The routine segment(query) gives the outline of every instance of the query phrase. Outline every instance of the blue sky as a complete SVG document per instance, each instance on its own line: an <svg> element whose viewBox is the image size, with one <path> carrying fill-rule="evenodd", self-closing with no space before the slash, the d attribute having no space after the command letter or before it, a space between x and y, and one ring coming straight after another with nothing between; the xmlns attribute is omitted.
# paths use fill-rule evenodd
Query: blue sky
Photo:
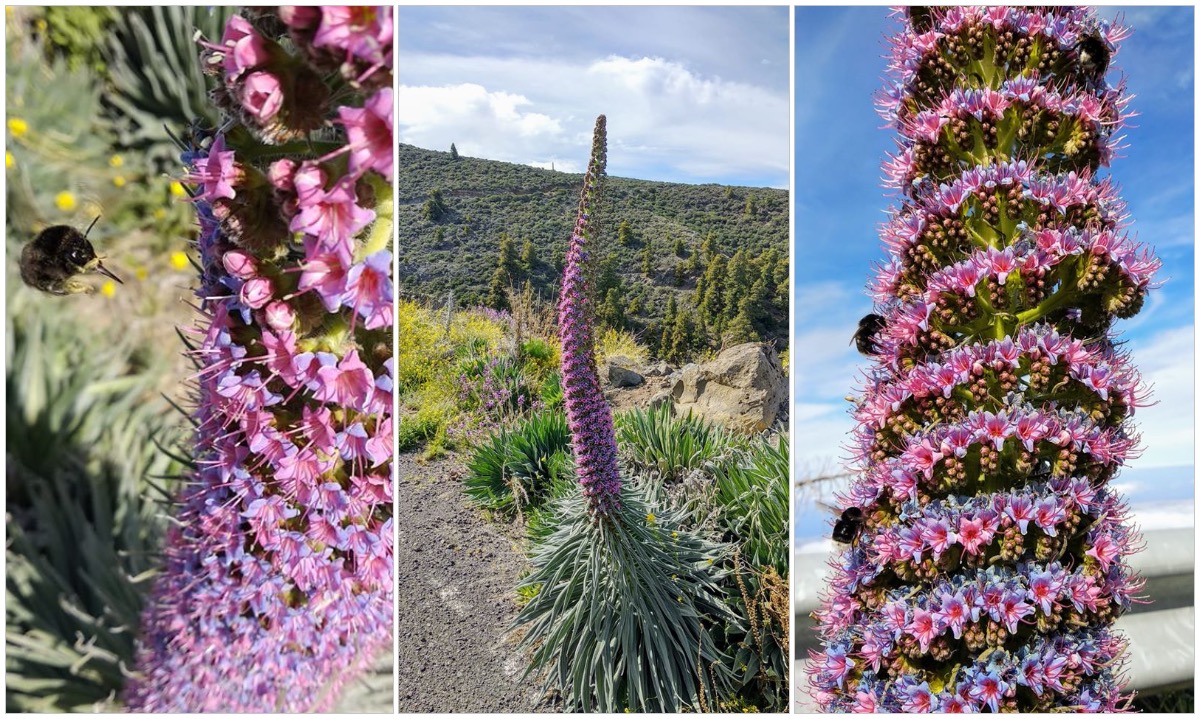
<svg viewBox="0 0 1200 719"><path fill-rule="evenodd" d="M886 8L797 8L795 17L796 221L794 265L797 273L793 372L797 375L792 420L796 441L796 479L839 472L841 449L852 426L846 400L864 363L849 342L859 318L872 310L864 289L873 263L885 257L876 230L893 200L880 185L880 162L893 146L894 132L886 129L872 102L885 74L885 38L899 26ZM1137 116L1125 132L1127 148L1112 164L1111 173L1128 205L1137 239L1154 246L1165 264L1158 277L1169 281L1149 298L1142 314L1118 326L1144 378L1155 386L1156 406L1139 410L1137 418L1146 452L1118 477L1135 510L1135 516L1143 525L1192 524L1194 443L1194 69L1193 8L1102 8L1103 17L1121 15L1134 32L1114 57L1108 80L1114 84L1124 72ZM828 523L806 494L797 498L796 536L801 545L828 532Z"/></svg>
<svg viewBox="0 0 1200 719"><path fill-rule="evenodd" d="M398 7L398 141L445 151L453 141L460 154L581 172L587 159L595 116L602 113L609 118L609 175L678 182L788 187L790 153L789 108L789 24L787 7Z"/></svg>

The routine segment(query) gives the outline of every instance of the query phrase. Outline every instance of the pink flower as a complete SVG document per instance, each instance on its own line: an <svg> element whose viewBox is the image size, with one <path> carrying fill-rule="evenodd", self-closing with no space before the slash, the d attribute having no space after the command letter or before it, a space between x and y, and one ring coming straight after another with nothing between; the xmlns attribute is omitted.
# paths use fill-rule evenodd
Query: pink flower
<svg viewBox="0 0 1200 719"><path fill-rule="evenodd" d="M234 161L234 151L225 149L223 136L218 135L205 157L192 167L185 179L189 183L202 185L203 189L192 200L199 202L210 202L220 199L231 199L235 197L234 185L241 179L241 171Z"/></svg>
<svg viewBox="0 0 1200 719"><path fill-rule="evenodd" d="M290 229L295 232L301 232L317 238L322 246L328 249L348 245L350 239L375 219L375 212L358 206L353 177L344 177L337 181L330 190L325 191L309 185L307 193L301 194L301 175L297 172L296 181L299 204L297 213L291 220Z"/></svg>
<svg viewBox="0 0 1200 719"><path fill-rule="evenodd" d="M273 298L274 290L272 282L264 277L253 277L245 282L242 286L239 296L241 302L252 309L260 309Z"/></svg>
<svg viewBox="0 0 1200 719"><path fill-rule="evenodd" d="M242 83L241 88L240 100L243 108L260 123L265 123L277 115L282 105L284 97L282 87L277 77L268 72L257 71L249 74Z"/></svg>
<svg viewBox="0 0 1200 719"><path fill-rule="evenodd" d="M231 276L245 280L252 278L258 273L257 263L252 255L241 250L231 249L222 255L222 263L225 269Z"/></svg>
<svg viewBox="0 0 1200 719"><path fill-rule="evenodd" d="M225 27L222 44L232 49L225 53L224 62L227 83L238 79L244 71L269 62L270 56L266 42L246 19L238 15L233 15Z"/></svg>
<svg viewBox="0 0 1200 719"><path fill-rule="evenodd" d="M337 365L324 365L317 372L318 387L313 395L318 401L328 402L344 407L360 408L369 402L374 389L374 379L371 372L361 360L357 350L350 350Z"/></svg>
<svg viewBox="0 0 1200 719"><path fill-rule="evenodd" d="M913 613L913 619L906 628L909 634L918 640L922 652L927 652L932 641L938 635L938 629L933 614L926 610L917 608Z"/></svg>
<svg viewBox="0 0 1200 719"><path fill-rule="evenodd" d="M958 536L959 542L968 554L978 554L980 546L984 544L983 528L983 523L981 519L977 518L970 518L964 516L959 518Z"/></svg>
<svg viewBox="0 0 1200 719"><path fill-rule="evenodd" d="M320 26L313 40L313 46L340 48L347 50L356 56L373 64L383 63L388 56L392 41L392 19L390 7L349 6L325 6L321 8L322 17Z"/></svg>
<svg viewBox="0 0 1200 719"><path fill-rule="evenodd" d="M365 318L366 329L374 329L390 325L393 310L391 274L391 253L383 250L374 254L352 267L347 275L342 303L353 308L356 313Z"/></svg>
<svg viewBox="0 0 1200 719"><path fill-rule="evenodd" d="M277 332L282 332L291 329L295 321L296 317L295 313L287 302L280 300L276 300L267 304L264 313L264 320L269 327Z"/></svg>
<svg viewBox="0 0 1200 719"><path fill-rule="evenodd" d="M357 176L368 170L374 170L390 181L393 176L393 117L394 111L393 90L389 87L380 90L367 100L362 108L346 107L339 108L339 114L346 130L350 148L349 170L352 175Z"/></svg>
<svg viewBox="0 0 1200 719"><path fill-rule="evenodd" d="M332 249L325 249L316 238L310 237L305 240L306 256L298 285L298 292L316 290L328 312L335 312L341 305L346 289L348 266L352 263L348 248L344 245L339 245Z"/></svg>

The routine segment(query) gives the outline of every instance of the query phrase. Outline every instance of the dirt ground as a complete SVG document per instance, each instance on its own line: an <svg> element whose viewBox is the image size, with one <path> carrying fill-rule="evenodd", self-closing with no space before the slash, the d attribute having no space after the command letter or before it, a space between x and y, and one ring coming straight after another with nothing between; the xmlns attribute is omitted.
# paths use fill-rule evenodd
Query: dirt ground
<svg viewBox="0 0 1200 719"><path fill-rule="evenodd" d="M541 682L534 678L521 681L527 663L508 627L518 611L513 590L525 565L521 550L521 529L491 522L467 500L461 489L462 466L453 459L419 465L412 454L400 454L396 502L399 533L396 563L399 606L398 699L401 713L442 712L525 712L550 710L541 701Z"/></svg>

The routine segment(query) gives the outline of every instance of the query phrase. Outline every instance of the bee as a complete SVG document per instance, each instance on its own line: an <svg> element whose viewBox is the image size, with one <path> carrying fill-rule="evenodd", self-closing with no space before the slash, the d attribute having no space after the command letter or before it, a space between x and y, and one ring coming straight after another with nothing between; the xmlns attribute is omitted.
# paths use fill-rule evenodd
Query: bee
<svg viewBox="0 0 1200 719"><path fill-rule="evenodd" d="M1109 50L1105 42L1098 33L1094 32L1080 38L1075 47L1076 52L1081 68L1088 74L1097 79L1102 78L1106 72L1110 61L1110 55Z"/></svg>
<svg viewBox="0 0 1200 719"><path fill-rule="evenodd" d="M885 322L883 317L877 314L872 313L863 317L858 323L858 327L852 338L852 343L856 345L859 352L865 355L872 355L877 353L875 345L875 337L884 326Z"/></svg>
<svg viewBox="0 0 1200 719"><path fill-rule="evenodd" d="M844 510L834 526L832 534L832 539L837 542L845 544L852 544L862 530L865 521L862 510L858 507L853 506Z"/></svg>
<svg viewBox="0 0 1200 719"><path fill-rule="evenodd" d="M122 280L104 266L86 236L100 217L96 217L83 234L70 225L57 225L45 229L22 249L19 265L22 280L31 287L55 295L63 295L94 292L95 288L74 278L78 275L93 272L97 272L123 284Z"/></svg>

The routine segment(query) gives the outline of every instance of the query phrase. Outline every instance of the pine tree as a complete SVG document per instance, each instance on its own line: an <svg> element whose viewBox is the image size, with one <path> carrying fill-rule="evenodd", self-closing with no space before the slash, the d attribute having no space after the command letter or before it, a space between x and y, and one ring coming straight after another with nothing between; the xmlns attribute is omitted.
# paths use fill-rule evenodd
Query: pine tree
<svg viewBox="0 0 1200 719"><path fill-rule="evenodd" d="M493 273L488 294L484 303L488 307L498 311L511 311L511 305L508 296L508 289L511 279L502 267L498 266Z"/></svg>
<svg viewBox="0 0 1200 719"><path fill-rule="evenodd" d="M522 267L526 273L532 273L537 263L536 250L531 238L525 238L520 255L520 262Z"/></svg>
<svg viewBox="0 0 1200 719"><path fill-rule="evenodd" d="M431 191L430 196L422 206L422 217L428 221L435 222L441 219L447 210L441 190L436 188Z"/></svg>
<svg viewBox="0 0 1200 719"><path fill-rule="evenodd" d="M451 159L455 160L459 159L459 155L456 147L453 142L450 147L450 151Z"/></svg>
<svg viewBox="0 0 1200 719"><path fill-rule="evenodd" d="M700 317L708 323L718 326L724 307L724 285L728 263L724 255L716 255L712 260L705 275L705 290L700 306Z"/></svg>
<svg viewBox="0 0 1200 719"><path fill-rule="evenodd" d="M499 240L499 254L498 267L502 268L511 277L516 277L519 269L518 259L518 255L515 242L505 233L501 233Z"/></svg>
<svg viewBox="0 0 1200 719"><path fill-rule="evenodd" d="M740 304L739 310L724 326L722 337L726 345L734 345L749 342L756 342L760 340L760 336L754 325L752 317L753 310L751 298L747 295Z"/></svg>
<svg viewBox="0 0 1200 719"><path fill-rule="evenodd" d="M732 319L738 312L742 298L749 294L750 286L750 267L744 249L739 249L729 261L725 274L722 318L726 320Z"/></svg>
<svg viewBox="0 0 1200 719"><path fill-rule="evenodd" d="M632 229L627 220L622 220L622 221L618 228L618 244L623 247L627 247L631 245L634 239Z"/></svg>
<svg viewBox="0 0 1200 719"><path fill-rule="evenodd" d="M676 256L682 258L686 256L687 252L685 243L682 237L675 237L673 245L673 251Z"/></svg>

